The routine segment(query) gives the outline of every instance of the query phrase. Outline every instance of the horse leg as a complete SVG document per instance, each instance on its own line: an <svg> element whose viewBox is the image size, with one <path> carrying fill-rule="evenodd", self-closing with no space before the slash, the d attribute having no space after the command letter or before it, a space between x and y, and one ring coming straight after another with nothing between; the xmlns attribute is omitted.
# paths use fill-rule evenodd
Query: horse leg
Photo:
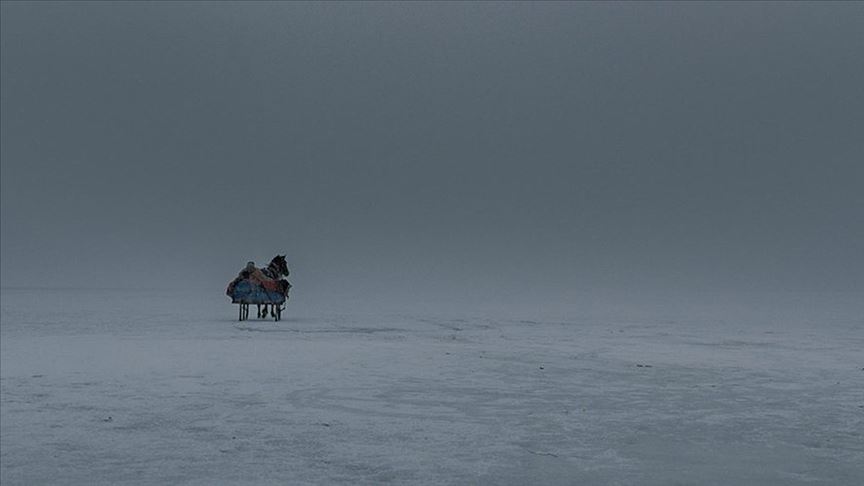
<svg viewBox="0 0 864 486"><path fill-rule="evenodd" d="M268 304L264 304L264 308L262 317L265 318L269 317L268 316Z"/></svg>
<svg viewBox="0 0 864 486"><path fill-rule="evenodd" d="M260 304L256 304L257 310L257 317L260 318L261 316L261 306Z"/></svg>
<svg viewBox="0 0 864 486"><path fill-rule="evenodd" d="M238 308L239 310L238 321L242 321L243 319L243 305L239 303Z"/></svg>

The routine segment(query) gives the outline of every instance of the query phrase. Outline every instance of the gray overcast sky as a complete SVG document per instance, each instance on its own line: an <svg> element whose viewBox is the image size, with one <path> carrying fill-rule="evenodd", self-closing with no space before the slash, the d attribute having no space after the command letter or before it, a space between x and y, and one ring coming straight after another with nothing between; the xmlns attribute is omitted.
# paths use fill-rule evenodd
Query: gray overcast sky
<svg viewBox="0 0 864 486"><path fill-rule="evenodd" d="M7 286L211 286L221 290L248 258L262 263L278 252L288 254L296 288L318 293L370 289L384 295L419 295L444 290L469 294L557 293L589 288L733 288L862 290L864 274L864 3L405 3L2 3L2 285Z"/></svg>

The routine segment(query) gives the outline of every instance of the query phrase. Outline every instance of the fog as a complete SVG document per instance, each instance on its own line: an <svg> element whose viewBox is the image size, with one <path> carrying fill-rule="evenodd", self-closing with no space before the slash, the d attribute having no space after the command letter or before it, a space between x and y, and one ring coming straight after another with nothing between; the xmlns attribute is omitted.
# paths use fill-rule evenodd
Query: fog
<svg viewBox="0 0 864 486"><path fill-rule="evenodd" d="M419 301L433 295L501 299L558 296L594 289L655 290L861 291L864 279L864 3L776 3L475 3L2 3L2 203L2 285L6 287L189 287L221 289L250 258L262 265L277 253L287 254L297 295L369 295Z"/></svg>

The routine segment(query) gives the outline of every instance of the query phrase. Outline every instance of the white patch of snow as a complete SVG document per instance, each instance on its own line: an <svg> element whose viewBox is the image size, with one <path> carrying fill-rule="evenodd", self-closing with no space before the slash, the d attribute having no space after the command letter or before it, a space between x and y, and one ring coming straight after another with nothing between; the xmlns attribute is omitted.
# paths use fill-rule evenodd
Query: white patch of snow
<svg viewBox="0 0 864 486"><path fill-rule="evenodd" d="M290 301L283 321L236 321L236 309L219 296L181 295L153 292L3 290L0 322L0 481L5 486L20 484L214 483L335 484L855 484L864 483L864 324L859 309L807 313L723 311L723 307L639 308L597 304L543 312L386 312L322 309Z"/></svg>

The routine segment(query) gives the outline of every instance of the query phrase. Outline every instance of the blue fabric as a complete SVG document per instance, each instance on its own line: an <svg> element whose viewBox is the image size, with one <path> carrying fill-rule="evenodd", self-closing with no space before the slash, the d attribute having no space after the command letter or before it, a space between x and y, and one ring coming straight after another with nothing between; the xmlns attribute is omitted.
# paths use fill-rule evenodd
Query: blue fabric
<svg viewBox="0 0 864 486"><path fill-rule="evenodd" d="M242 280L235 285L231 295L232 303L259 304L281 304L285 302L285 296L279 292L266 290L262 287L247 280Z"/></svg>

